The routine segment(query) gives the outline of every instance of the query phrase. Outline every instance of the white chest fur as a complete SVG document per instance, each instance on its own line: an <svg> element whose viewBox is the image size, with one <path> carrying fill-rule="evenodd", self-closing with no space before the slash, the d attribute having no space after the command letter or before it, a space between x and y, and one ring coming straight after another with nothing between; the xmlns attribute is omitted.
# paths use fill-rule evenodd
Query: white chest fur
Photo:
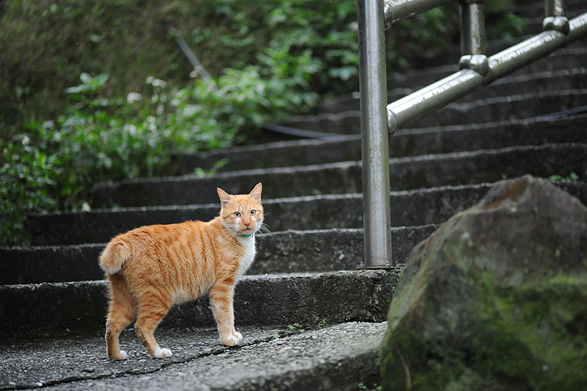
<svg viewBox="0 0 587 391"><path fill-rule="evenodd" d="M238 239L240 243L244 247L245 251L243 256L239 262L238 279L240 279L250 267L254 259L256 251L255 243L255 239L254 235L249 237L239 237Z"/></svg>

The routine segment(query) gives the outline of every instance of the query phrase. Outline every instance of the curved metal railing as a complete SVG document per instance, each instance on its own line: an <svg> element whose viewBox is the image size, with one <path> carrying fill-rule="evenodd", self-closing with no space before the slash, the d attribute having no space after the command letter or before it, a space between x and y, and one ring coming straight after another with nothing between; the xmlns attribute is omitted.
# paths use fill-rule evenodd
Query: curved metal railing
<svg viewBox="0 0 587 391"><path fill-rule="evenodd" d="M406 123L436 110L474 90L491 83L497 79L518 69L587 34L587 12L570 20L566 17L564 0L546 0L543 32L488 58L485 53L486 44L483 0L459 0L461 19L461 57L459 62L460 70L445 78L388 105L385 57L385 40L384 29L399 20L456 1L452 0L358 0L362 152L363 158L363 188L365 251L365 268L386 268L393 264L391 236L389 152L389 135Z"/></svg>

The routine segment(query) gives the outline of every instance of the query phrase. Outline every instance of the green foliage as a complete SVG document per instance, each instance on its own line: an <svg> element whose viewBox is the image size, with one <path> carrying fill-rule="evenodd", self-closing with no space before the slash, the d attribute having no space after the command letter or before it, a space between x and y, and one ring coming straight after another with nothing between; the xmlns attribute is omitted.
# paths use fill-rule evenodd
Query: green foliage
<svg viewBox="0 0 587 391"><path fill-rule="evenodd" d="M475 292L478 318L473 321L479 323L476 338L473 342L476 368L481 374L492 374L513 384L527 384L529 388L536 390L576 390L587 381L587 375L582 369L587 361L587 340L585 336L586 326L584 316L587 307L585 298L587 294L584 276L569 276L561 273L538 281L527 282L516 289L493 285L491 276L482 279Z"/></svg>
<svg viewBox="0 0 587 391"><path fill-rule="evenodd" d="M556 174L551 176L547 178L548 181L553 182L558 182L569 181L576 182L580 179L578 175L576 173L572 172L568 177L564 177L561 175Z"/></svg>
<svg viewBox="0 0 587 391"><path fill-rule="evenodd" d="M258 66L248 66L243 69L228 69L213 83L197 80L192 86L175 91L169 103L170 112L165 124L167 131L173 135L175 144L184 146L182 150L197 150L226 147L238 143L250 142L260 128L261 124L270 118L282 117L286 113L310 107L316 103L317 95L302 89L307 83L313 68L307 57L302 56L297 58L290 57L287 61L270 63L265 69Z"/></svg>
<svg viewBox="0 0 587 391"><path fill-rule="evenodd" d="M298 334L304 331L301 324L296 322L287 326L288 330Z"/></svg>
<svg viewBox="0 0 587 391"><path fill-rule="evenodd" d="M365 383L361 382L357 385L357 390L362 391L370 391L368 390L375 391L381 391L382 389L382 385L376 383L372 384L372 386L368 387Z"/></svg>
<svg viewBox="0 0 587 391"><path fill-rule="evenodd" d="M66 89L71 98L64 114L55 121L28 124L31 131L31 137L41 149L51 154L57 167L55 181L57 185L56 202L61 209L78 209L89 197L89 190L96 182L128 178L134 178L140 175L152 175L169 161L168 149L169 145L158 125L155 117L149 115L140 120L132 116L132 103L119 99L106 99L96 97L100 90L106 86L108 75L103 74L93 77L83 73L80 77L82 84Z"/></svg>
<svg viewBox="0 0 587 391"><path fill-rule="evenodd" d="M27 242L23 223L26 216L31 213L55 209L55 203L51 195L55 184L54 180L57 166L54 158L42 152L36 147L30 145L30 139L26 136L17 142L8 144L0 141L0 148L2 152L2 165L0 169L0 220L0 245L15 245Z"/></svg>
<svg viewBox="0 0 587 391"><path fill-rule="evenodd" d="M160 174L175 153L225 147L244 141L270 116L274 118L285 112L313 105L317 95L299 90L307 81L312 68L306 57L301 56L298 63L280 64L278 69L267 71L251 65L242 70L228 69L212 82L196 81L186 88L170 88L165 81L149 77L146 82L150 97L135 92L129 93L125 99L100 97L100 93L108 86L109 75L103 74L93 77L85 73L80 76L81 84L65 89L70 99L64 111L55 121L31 122L27 124L27 134L19 137L26 141L26 148L8 142L1 171L3 179L0 188L5 204L0 222L3 232L0 245L26 244L23 220L27 214L44 212L56 209L76 210L87 208L90 190L95 183Z"/></svg>
<svg viewBox="0 0 587 391"><path fill-rule="evenodd" d="M207 177L213 175L220 169L226 165L229 161L229 159L227 158L223 158L214 163L214 164L212 168L207 170L200 167L198 167L194 170L193 174L198 177Z"/></svg>
<svg viewBox="0 0 587 391"><path fill-rule="evenodd" d="M511 39L521 36L526 30L527 26L526 21L512 12L509 11L504 14L497 17L495 22L487 26L486 31L488 38Z"/></svg>
<svg viewBox="0 0 587 391"><path fill-rule="evenodd" d="M258 1L238 0L175 0L164 2L152 0L106 0L91 4L78 0L9 0L0 3L0 124L0 146L4 152L0 160L0 191L3 201L0 218L0 245L26 244L23 219L27 214L60 209L74 210L86 207L91 186L98 182L162 174L172 154L225 147L254 141L260 125L265 121L313 109L319 96L354 91L358 86L358 45L355 1L277 0ZM454 9L441 8L393 25L387 36L388 71L412 67L421 53L453 43L458 29ZM173 40L176 32L180 32L213 78L211 82L200 80ZM495 33L518 33L523 27L515 17Z"/></svg>

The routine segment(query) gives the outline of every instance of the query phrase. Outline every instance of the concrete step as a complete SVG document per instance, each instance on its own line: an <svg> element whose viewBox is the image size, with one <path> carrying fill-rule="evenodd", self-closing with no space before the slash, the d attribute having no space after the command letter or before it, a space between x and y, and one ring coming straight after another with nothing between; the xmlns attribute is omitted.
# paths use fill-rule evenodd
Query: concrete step
<svg viewBox="0 0 587 391"><path fill-rule="evenodd" d="M84 213L56 213L32 216L28 220L35 245L55 245L89 243L106 243L117 234L143 225L179 223L188 220L198 220L207 221L217 216L219 211L219 204L194 205L159 207L125 208L114 210L96 210ZM303 230L311 227L315 230L343 228L363 228L363 194L349 194L325 195L265 200L263 204L266 215L265 223L274 231ZM392 227L419 226L442 223L454 214L472 205L480 199L489 188L488 183L479 185L448 187L398 192L391 192Z"/></svg>
<svg viewBox="0 0 587 391"><path fill-rule="evenodd" d="M259 235L257 241L257 254L248 274L311 272L330 272L340 270L356 270L363 262L363 231L359 229L331 229L329 230L315 230L276 232L269 235ZM36 246L24 248L0 248L0 285L29 284L48 282L59 282L97 280L103 279L103 274L98 265L98 257L106 243L48 246ZM393 254L394 262L405 263L413 247L426 238L435 230L436 224L417 227L402 227L392 228Z"/></svg>
<svg viewBox="0 0 587 391"><path fill-rule="evenodd" d="M490 123L496 119L509 120L532 118L562 111L586 106L587 100L587 89L572 89L568 90L550 90L506 96L489 97L472 101L454 102L433 113L408 123L404 128L429 127ZM348 111L337 114L323 114L295 117L280 122L281 125L293 128L331 134L345 135L360 134L360 111Z"/></svg>
<svg viewBox="0 0 587 391"><path fill-rule="evenodd" d="M559 113L566 110L574 109L585 106L587 102L587 89L533 92L519 95L502 96L466 102L457 102L450 104L434 113L411 122L408 127L424 127L431 126L464 124L490 122L496 118L507 119L519 119L537 117Z"/></svg>
<svg viewBox="0 0 587 391"><path fill-rule="evenodd" d="M544 17L544 3L540 0L515 0L515 13L523 17ZM583 0L565 0L565 8L568 16L573 16L581 12L587 11L587 8Z"/></svg>
<svg viewBox="0 0 587 391"><path fill-rule="evenodd" d="M237 325L286 325L295 323L315 325L322 321L331 324L355 321L384 322L401 267L390 270L373 270L261 275L245 276L235 289L235 316ZM106 281L84 281L77 282L7 285L0 286L0 336L4 338L21 339L34 337L66 335L70 331L98 332L103 330L107 306ZM194 301L175 306L163 321L161 327L215 327L207 296Z"/></svg>
<svg viewBox="0 0 587 391"><path fill-rule="evenodd" d="M290 330L283 326L268 327L248 326L239 328L245 338L237 348L227 348L219 344L216 328L162 328L156 333L161 345L172 349L173 357L163 360L151 360L131 329L121 334L121 344L130 356L126 361L113 363L106 358L103 335L71 336L66 339L52 339L15 343L4 341L0 342L4 357L0 362L0 390L42 388L49 390L153 390L157 389L178 390L182 389L227 391L312 389L317 390L344 390L355 391L380 382L377 357L380 343L387 328L386 322L378 323L351 322L317 328L314 323L297 330Z"/></svg>
<svg viewBox="0 0 587 391"><path fill-rule="evenodd" d="M502 80L506 80L512 77L520 77L522 76L531 77L537 74L582 68L587 64L587 48L584 44L580 47L581 41L572 45L558 50L544 58L530 64L514 72L510 75L496 81L492 85L496 84ZM393 73L388 75L388 89L391 90L398 88L403 88L413 90L419 89L443 78L459 70L458 61L460 54L455 52L455 57L445 65L439 65L398 73ZM442 64L438 60L436 64Z"/></svg>
<svg viewBox="0 0 587 391"><path fill-rule="evenodd" d="M401 157L502 148L518 145L536 145L548 143L585 142L584 122L587 122L587 113L558 117L544 117L516 120L509 120L487 123L404 129L397 131L390 139L390 157ZM361 160L361 143L360 134L335 140L304 140L286 141L252 146L240 147L186 155L176 158L176 173L183 175L193 173L196 168L211 170L218 161L227 162L218 172L234 171L276 167L323 164L336 162Z"/></svg>
<svg viewBox="0 0 587 391"><path fill-rule="evenodd" d="M113 210L105 209L81 213L58 213L30 216L27 221L35 245L39 246L90 243L106 243L117 234L143 225L179 223L188 220L198 220L207 221L218 215L220 205L206 204L198 205L156 207L122 208ZM320 230L338 228L362 228L363 206L362 194L340 194L264 200L264 207L267 217L265 221L274 231L303 230L309 227ZM481 198L489 188L489 183L480 185L452 186L396 192L391 193L392 227L419 226L442 223L455 214L471 206ZM565 184L566 190L586 204L585 192L587 184L583 182L571 182Z"/></svg>
<svg viewBox="0 0 587 391"><path fill-rule="evenodd" d="M269 389L361 389L378 381L377 351L387 325L383 323L404 261L415 244L431 234L437 223L474 202L489 188L485 183L528 173L539 176L578 174L580 181L561 184L584 202L587 197L587 146L582 128L586 115L551 119L532 117L586 105L585 42L579 42L566 52L510 77L398 132L391 142L392 213L395 225L430 224L423 226L391 229L395 260L401 263L390 270L336 271L356 268L363 260L363 234L356 228L276 232L270 235L260 235L256 262L235 291L236 326L241 325L245 340L242 348L230 349L220 346L207 298L175 307L158 331L163 345L173 348L175 355L167 361L150 360L130 329L121 339L131 357L125 363L112 363L105 357L103 337L107 287L97 266L97 256L105 244L0 249L0 349L5 353L0 364L0 389L34 388L44 386L57 390L88 389L120 390L137 389L201 389L232 390ZM210 168L224 155L231 160L218 174L203 178L192 176L130 181L96 187L94 205L130 206L116 211L97 210L90 213L37 216L29 221L39 243L105 242L112 235L138 225L198 218L207 220L217 213L216 186L234 193L248 192L257 181L263 181L269 221L276 216L274 229L305 228L319 221L323 228L334 228L343 220L346 228L362 226L360 144L357 135L326 142L288 143L213 152L184 165L189 173L196 167ZM336 126L356 132L356 113L349 113L350 125L340 120ZM555 80L544 66L558 69ZM308 330L299 334L295 323ZM491 51L503 43L491 43ZM407 90L396 90L391 93L401 95Z"/></svg>
<svg viewBox="0 0 587 391"><path fill-rule="evenodd" d="M562 69L558 69L527 74L517 74L502 78L487 86L472 92L459 100L460 103L498 97L542 92L546 90L562 90L587 89L587 70L584 66L574 68L566 66ZM334 114L360 110L360 95L356 93L338 97L323 103L318 110L321 115ZM423 86L414 82L410 87L399 87L391 88L388 92L388 102L393 102L416 91ZM457 71L456 67L450 67L435 79L429 82L433 82ZM587 50L584 50L583 63L587 65ZM577 60L576 54L573 59Z"/></svg>
<svg viewBox="0 0 587 391"><path fill-rule="evenodd" d="M526 18L527 27L522 36L511 39L491 39L487 42L485 51L488 56L492 56L541 33L543 16ZM461 51L459 45L455 45L438 51L431 51L424 53L421 57L417 59L415 67L419 69L431 68L443 65L447 65L458 64L461 55ZM555 51L554 54L568 48L587 48L587 40L583 39L578 39ZM582 10L573 12L572 14L568 14L571 19L587 12L587 8L583 4ZM550 69L562 68L567 67L564 63L558 63ZM541 66L545 59L540 59L533 63ZM525 67L516 72L527 72ZM584 65L579 62L579 66ZM543 9L542 15L545 13Z"/></svg>
<svg viewBox="0 0 587 391"><path fill-rule="evenodd" d="M221 173L207 177L187 176L132 180L109 184L101 184L94 189L92 204L96 206L115 204L125 206L183 205L217 202L216 188L220 187L233 194L241 194L249 191L258 182L264 182L264 195L266 199L283 198L321 194L345 194L362 192L361 161L352 161L317 165L240 171ZM391 188L395 191L444 186L489 183L526 174L542 177L554 175L569 176L573 171L582 181L586 178L587 160L587 144L569 143L518 147L390 159Z"/></svg>

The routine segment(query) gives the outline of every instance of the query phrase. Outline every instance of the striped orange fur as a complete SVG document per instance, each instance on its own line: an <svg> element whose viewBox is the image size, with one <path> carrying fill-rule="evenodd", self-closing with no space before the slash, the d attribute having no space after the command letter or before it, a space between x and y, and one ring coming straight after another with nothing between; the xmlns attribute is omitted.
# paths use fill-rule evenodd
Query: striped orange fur
<svg viewBox="0 0 587 391"><path fill-rule="evenodd" d="M258 183L249 195L230 195L219 188L218 193L221 203L220 215L209 222L189 221L180 224L144 226L114 237L101 254L99 262L109 281L110 302L106 330L107 355L113 360L123 360L128 356L119 348L119 334L136 319L134 328L138 337L150 354L157 358L169 357L173 353L168 349L160 348L154 338L154 331L173 305L208 294L222 343L231 346L238 344L243 336L234 329L233 293L236 283L252 263L255 253L255 234L263 224L263 208L261 204L262 183Z"/></svg>

